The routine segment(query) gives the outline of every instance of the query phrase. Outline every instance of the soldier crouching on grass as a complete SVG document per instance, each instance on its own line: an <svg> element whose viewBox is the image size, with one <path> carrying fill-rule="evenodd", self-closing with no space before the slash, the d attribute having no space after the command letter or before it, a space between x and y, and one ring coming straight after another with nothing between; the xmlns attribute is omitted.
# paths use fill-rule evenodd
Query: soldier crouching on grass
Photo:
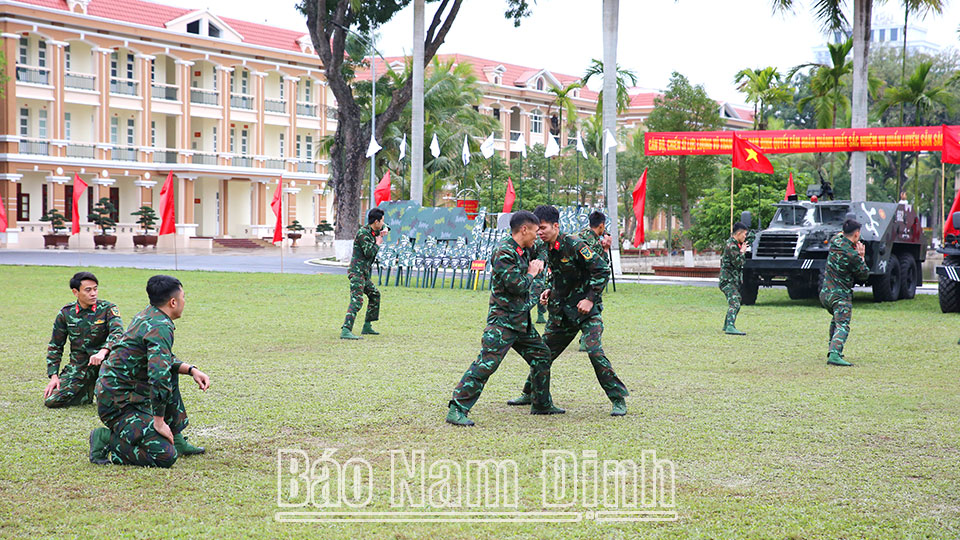
<svg viewBox="0 0 960 540"><path fill-rule="evenodd" d="M860 241L861 224L852 219L843 222L842 231L831 240L822 288L819 297L822 305L832 316L830 327L830 338L827 363L831 365L844 366L852 366L843 357L843 348L849 333L849 326L852 314L852 292L855 281L863 282L869 277L869 269L864 261L865 247Z"/></svg>
<svg viewBox="0 0 960 540"><path fill-rule="evenodd" d="M94 274L87 272L78 272L70 280L69 285L77 301L65 306L57 313L47 354L47 371L49 382L44 392L44 406L55 408L93 403L94 388L98 377L101 363L123 332L123 324L116 305L98 298L98 281ZM65 343L69 339L70 346L69 363L61 372L60 367Z"/></svg>
<svg viewBox="0 0 960 540"><path fill-rule="evenodd" d="M535 279L544 269L544 261L536 259L533 249L539 221L535 215L527 211L518 211L510 219L511 235L503 240L491 257L491 293L486 327L481 337L481 352L465 373L454 391L445 422L460 426L475 425L466 415L478 400L488 378L496 371L508 351L513 347L530 366L532 414L563 414L564 410L553 406L549 390L550 366L550 352L531 320L530 291Z"/></svg>
<svg viewBox="0 0 960 540"><path fill-rule="evenodd" d="M736 318L741 307L741 290L744 259L744 253L747 249L746 238L748 230L744 223L738 222L734 224L731 237L727 241L722 252L719 286L728 301L728 308L723 330L728 335L746 335L735 327Z"/></svg>
<svg viewBox="0 0 960 540"><path fill-rule="evenodd" d="M185 300L181 282L172 276L156 275L149 279L146 287L150 305L134 317L127 330L114 346L103 366L96 388L99 417L107 427L95 428L90 435L90 462L96 464L138 465L170 468L179 456L203 453L205 449L189 444L181 432L189 424L178 386L179 374L191 375L202 391L210 387L209 377L194 366L180 362L172 352L174 321L182 315Z"/></svg>
<svg viewBox="0 0 960 540"><path fill-rule="evenodd" d="M363 304L363 296L367 295L368 299L365 321L361 334L370 335L379 335L372 327L371 323L379 319L380 293L371 280L372 265L376 258L379 248L383 241L382 231L384 227L384 212L379 208L373 208L368 213L368 224L359 229L355 238L352 257L348 272L350 291L350 300L345 320L341 329L340 338L353 340L362 339L352 333L354 322L359 311Z"/></svg>

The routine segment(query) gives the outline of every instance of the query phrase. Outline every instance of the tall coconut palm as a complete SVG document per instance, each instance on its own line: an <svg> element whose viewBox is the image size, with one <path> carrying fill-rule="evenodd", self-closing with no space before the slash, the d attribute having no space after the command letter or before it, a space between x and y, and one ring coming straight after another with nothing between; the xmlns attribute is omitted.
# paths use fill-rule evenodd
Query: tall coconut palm
<svg viewBox="0 0 960 540"><path fill-rule="evenodd" d="M775 67L770 66L762 69L754 69L746 68L737 73L734 81L739 91L744 92L747 96L747 101L754 104L754 129L765 130L767 126L765 119L765 113L767 106L775 106L780 104L789 103L793 100L794 90L789 84L789 77L785 80Z"/></svg>
<svg viewBox="0 0 960 540"><path fill-rule="evenodd" d="M630 101L629 88L636 85L638 81L637 76L635 72L617 65L616 70L616 102L615 104L617 112L624 112L629 106ZM599 77L603 80L604 70L604 66L603 62L597 59L592 60L580 82L583 87L594 77ZM604 90L602 88L598 95L597 113L602 115Z"/></svg>

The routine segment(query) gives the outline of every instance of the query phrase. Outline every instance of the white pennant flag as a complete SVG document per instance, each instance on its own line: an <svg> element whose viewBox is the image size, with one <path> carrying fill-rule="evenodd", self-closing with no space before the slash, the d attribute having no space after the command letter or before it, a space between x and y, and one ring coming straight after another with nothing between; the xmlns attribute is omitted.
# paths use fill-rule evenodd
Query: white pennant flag
<svg viewBox="0 0 960 540"><path fill-rule="evenodd" d="M544 155L545 159L559 155L560 151L560 148L555 139L552 135L548 135L548 139Z"/></svg>
<svg viewBox="0 0 960 540"><path fill-rule="evenodd" d="M584 158L587 158L588 156L582 141L582 137L579 131L577 135L576 147L576 151L580 152Z"/></svg>
<svg viewBox="0 0 960 540"><path fill-rule="evenodd" d="M404 158L406 153L406 134L404 133L402 141L400 145L400 158L401 162Z"/></svg>
<svg viewBox="0 0 960 540"><path fill-rule="evenodd" d="M436 158L440 156L440 148L437 137L436 133L434 133L432 141L430 146L430 150L433 157Z"/></svg>
<svg viewBox="0 0 960 540"><path fill-rule="evenodd" d="M484 140L480 147L480 151L485 159L488 159L492 157L495 151L494 146L494 133L491 133L489 137Z"/></svg>
<svg viewBox="0 0 960 540"><path fill-rule="evenodd" d="M463 162L464 166L468 165L470 161L470 153L468 143L467 136L465 133L461 157Z"/></svg>
<svg viewBox="0 0 960 540"><path fill-rule="evenodd" d="M511 151L515 151L520 152L523 158L527 157L525 138L522 134L516 140L512 142Z"/></svg>
<svg viewBox="0 0 960 540"><path fill-rule="evenodd" d="M605 130L604 149L604 153L606 153L612 148L616 148L618 145L618 143L613 135L609 129Z"/></svg>
<svg viewBox="0 0 960 540"><path fill-rule="evenodd" d="M381 147L376 141L373 135L371 135L371 139L366 153L366 157L369 158L375 155L381 148Z"/></svg>

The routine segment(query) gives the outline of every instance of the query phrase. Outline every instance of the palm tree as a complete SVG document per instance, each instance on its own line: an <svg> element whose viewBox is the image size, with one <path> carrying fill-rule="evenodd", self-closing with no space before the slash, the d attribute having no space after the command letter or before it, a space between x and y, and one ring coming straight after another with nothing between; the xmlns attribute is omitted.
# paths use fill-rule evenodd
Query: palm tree
<svg viewBox="0 0 960 540"><path fill-rule="evenodd" d="M622 103L625 109L629 98L623 78L628 76L635 86L637 77L630 72L619 69L616 59L617 55L619 12L619 0L602 0L603 79L603 95L600 103L605 105L602 112L604 130L616 131L617 106ZM617 188L616 173L616 152L610 152L604 168L604 192L606 196L604 202L607 207L607 215L612 226L610 232L614 240L613 249L615 253L619 252L618 209L616 192ZM613 257L614 273L619 271L619 257ZM590 69L584 79L590 79Z"/></svg>
<svg viewBox="0 0 960 540"><path fill-rule="evenodd" d="M634 71L623 68L617 64L616 73L616 109L618 113L623 112L629 108L630 99L629 92L629 87L637 85L638 79ZM603 62L597 59L592 59L591 63L586 70L584 76L580 79L581 86L586 86L591 79L598 76L603 78L604 68ZM604 89L598 93L597 114L602 115Z"/></svg>
<svg viewBox="0 0 960 540"><path fill-rule="evenodd" d="M424 119L424 22L425 0L414 0L414 10L412 90L411 161L410 200L422 205L423 193L423 149Z"/></svg>
<svg viewBox="0 0 960 540"><path fill-rule="evenodd" d="M754 130L764 130L767 126L764 117L767 106L774 106L779 104L792 102L794 91L788 84L789 77L784 81L778 70L771 66L761 69L744 68L736 76L734 81L738 90L747 94L747 101L754 104Z"/></svg>

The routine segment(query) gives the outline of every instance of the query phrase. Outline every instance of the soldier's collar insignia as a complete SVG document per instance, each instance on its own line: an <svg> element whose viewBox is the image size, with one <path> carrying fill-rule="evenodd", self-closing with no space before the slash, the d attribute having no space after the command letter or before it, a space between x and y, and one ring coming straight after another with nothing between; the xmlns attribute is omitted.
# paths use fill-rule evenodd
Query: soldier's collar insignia
<svg viewBox="0 0 960 540"><path fill-rule="evenodd" d="M552 248L552 249L557 250L561 249L560 248L560 243L558 239L554 244Z"/></svg>
<svg viewBox="0 0 960 540"><path fill-rule="evenodd" d="M522 256L523 252L523 250L522 248L518 246L516 249L517 254Z"/></svg>

